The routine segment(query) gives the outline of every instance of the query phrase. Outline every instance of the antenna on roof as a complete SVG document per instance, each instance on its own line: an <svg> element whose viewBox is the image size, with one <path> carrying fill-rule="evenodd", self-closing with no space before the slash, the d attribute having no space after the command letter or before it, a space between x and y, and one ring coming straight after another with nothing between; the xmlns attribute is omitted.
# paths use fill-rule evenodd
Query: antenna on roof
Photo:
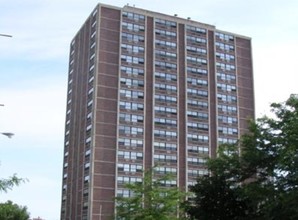
<svg viewBox="0 0 298 220"><path fill-rule="evenodd" d="M187 17L188 20L192 19L190 18L192 17Z"/></svg>
<svg viewBox="0 0 298 220"><path fill-rule="evenodd" d="M133 7L135 7L135 4L133 4Z"/></svg>
<svg viewBox="0 0 298 220"><path fill-rule="evenodd" d="M176 17L179 15L175 14L173 15Z"/></svg>

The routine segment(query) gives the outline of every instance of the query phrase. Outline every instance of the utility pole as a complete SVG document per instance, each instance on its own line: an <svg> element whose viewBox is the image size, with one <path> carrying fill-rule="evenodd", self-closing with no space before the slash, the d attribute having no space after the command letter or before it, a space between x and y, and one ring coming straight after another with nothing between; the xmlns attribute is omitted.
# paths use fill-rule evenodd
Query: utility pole
<svg viewBox="0 0 298 220"><path fill-rule="evenodd" d="M10 37L11 39L12 35L4 34L0 34L0 36L5 37Z"/></svg>
<svg viewBox="0 0 298 220"><path fill-rule="evenodd" d="M7 136L9 138L11 138L14 134L15 133L7 132L0 132L0 134ZM0 106L4 106L4 104L0 104Z"/></svg>

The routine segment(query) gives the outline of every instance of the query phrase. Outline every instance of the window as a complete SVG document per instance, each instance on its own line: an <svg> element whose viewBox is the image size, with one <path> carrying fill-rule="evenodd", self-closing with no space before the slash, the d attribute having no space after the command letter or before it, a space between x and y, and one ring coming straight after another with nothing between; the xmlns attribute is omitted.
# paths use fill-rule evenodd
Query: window
<svg viewBox="0 0 298 220"><path fill-rule="evenodd" d="M122 22L122 26L123 28L128 30L131 31L139 32L143 32L145 29L143 25L133 24L135 23Z"/></svg>
<svg viewBox="0 0 298 220"><path fill-rule="evenodd" d="M221 94L217 94L217 99L224 102L235 103L237 102L237 98L236 96L228 95Z"/></svg>
<svg viewBox="0 0 298 220"><path fill-rule="evenodd" d="M144 105L140 103L127 102L121 101L120 102L120 109L133 110L142 110L144 109Z"/></svg>
<svg viewBox="0 0 298 220"><path fill-rule="evenodd" d="M134 127L121 125L119 127L119 133L122 134L138 135L144 134L143 133L143 128L138 127Z"/></svg>
<svg viewBox="0 0 298 220"><path fill-rule="evenodd" d="M234 85L227 84L221 83L217 83L217 88L220 90L230 92L236 92L236 86Z"/></svg>
<svg viewBox="0 0 298 220"><path fill-rule="evenodd" d="M167 41L161 40L156 39L155 42L155 44L160 46L165 47L176 48L177 46L178 45L174 42Z"/></svg>
<svg viewBox="0 0 298 220"><path fill-rule="evenodd" d="M190 117L202 119L208 119L208 113L206 113L195 111L188 110L187 112L187 116Z"/></svg>
<svg viewBox="0 0 298 220"><path fill-rule="evenodd" d="M168 69L172 69L176 70L177 69L177 65L173 63L164 62L160 61L155 61L155 66L157 67Z"/></svg>
<svg viewBox="0 0 298 220"><path fill-rule="evenodd" d="M120 146L133 147L143 147L143 141L142 139L138 139L124 138L119 138L118 143Z"/></svg>
<svg viewBox="0 0 298 220"><path fill-rule="evenodd" d="M177 54L175 53L165 51L157 50L156 49L155 54L158 58L159 55L159 57L170 58L176 58L177 56Z"/></svg>
<svg viewBox="0 0 298 220"><path fill-rule="evenodd" d="M90 162L85 163L85 167L84 165L85 169L90 167Z"/></svg>
<svg viewBox="0 0 298 220"><path fill-rule="evenodd" d="M117 189L117 196L119 197L123 197L127 198L133 196L133 192L129 191L131 190L123 189Z"/></svg>
<svg viewBox="0 0 298 220"><path fill-rule="evenodd" d="M154 171L159 174L170 174L168 173L172 174L176 174L177 172L177 168L169 167L155 167Z"/></svg>
<svg viewBox="0 0 298 220"><path fill-rule="evenodd" d="M222 60L227 61L231 61L235 60L235 56L233 55L222 53L216 52L216 57L221 59Z"/></svg>
<svg viewBox="0 0 298 220"><path fill-rule="evenodd" d="M220 68L222 70L232 71L235 70L235 65L234 65L223 63L216 62L217 69L218 68Z"/></svg>
<svg viewBox="0 0 298 220"><path fill-rule="evenodd" d="M155 86L156 89L163 90L171 91L176 92L177 90L177 86L166 84L164 84L156 83Z"/></svg>
<svg viewBox="0 0 298 220"><path fill-rule="evenodd" d="M126 33L122 33L122 40L127 40L125 41L131 42L133 41L135 43L143 43L144 41L144 37L140 35Z"/></svg>
<svg viewBox="0 0 298 220"><path fill-rule="evenodd" d="M199 79L195 78L187 77L187 82L192 85L199 86L206 86L208 85L208 81L206 80Z"/></svg>
<svg viewBox="0 0 298 220"><path fill-rule="evenodd" d="M190 99L188 99L187 102L188 105L191 106L195 106L203 108L208 108L208 102L201 101Z"/></svg>
<svg viewBox="0 0 298 220"><path fill-rule="evenodd" d="M202 58L197 57L187 56L187 61L190 62L195 63L202 64L206 65L207 64L207 60Z"/></svg>
<svg viewBox="0 0 298 220"><path fill-rule="evenodd" d="M123 17L136 21L143 21L145 20L145 16L143 15L138 14L130 12L123 12L122 15Z"/></svg>
<svg viewBox="0 0 298 220"><path fill-rule="evenodd" d="M204 169L195 170L191 169L188 170L188 175L191 176L195 177L200 176L208 175L208 173L209 175L208 170Z"/></svg>
<svg viewBox="0 0 298 220"><path fill-rule="evenodd" d="M123 97L135 99L143 99L144 97L144 93L140 91L130 90L120 89L120 96Z"/></svg>
<svg viewBox="0 0 298 220"><path fill-rule="evenodd" d="M121 60L128 63L140 64L144 64L144 58L136 57L125 55L121 55Z"/></svg>
<svg viewBox="0 0 298 220"><path fill-rule="evenodd" d="M126 73L127 75L138 76L143 76L144 74L144 70L142 69L135 68L123 66L121 66L121 71L122 73Z"/></svg>
<svg viewBox="0 0 298 220"><path fill-rule="evenodd" d="M129 51L127 52L140 53L144 53L144 47L140 46L132 45L125 44L121 44L121 46L122 50Z"/></svg>
<svg viewBox="0 0 298 220"><path fill-rule="evenodd" d="M187 148L188 152L193 153L209 154L209 147L207 146L187 146Z"/></svg>
<svg viewBox="0 0 298 220"><path fill-rule="evenodd" d="M176 32L169 31L157 29L155 31L156 35L159 35L167 37L176 37Z"/></svg>
<svg viewBox="0 0 298 220"><path fill-rule="evenodd" d="M217 48L218 48L227 52L234 51L234 46L233 45L225 44L220 42L216 42L215 44Z"/></svg>
<svg viewBox="0 0 298 220"><path fill-rule="evenodd" d="M172 150L176 151L177 149L177 145L174 143L165 142L161 142L155 141L154 144L154 148L165 150Z"/></svg>
<svg viewBox="0 0 298 220"><path fill-rule="evenodd" d="M154 136L156 137L160 137L173 138L177 138L177 132L174 131L162 130L155 129L154 132Z"/></svg>
<svg viewBox="0 0 298 220"><path fill-rule="evenodd" d="M91 141L91 137L89 137L86 139L86 143L92 142Z"/></svg>
<svg viewBox="0 0 298 220"><path fill-rule="evenodd" d="M233 144L237 143L237 139L232 138L228 138L220 137L218 139L218 143L221 144L230 143L228 144Z"/></svg>
<svg viewBox="0 0 298 220"><path fill-rule="evenodd" d="M89 148L87 151L86 149L85 156L87 156L91 154L91 150Z"/></svg>
<svg viewBox="0 0 298 220"><path fill-rule="evenodd" d="M192 26L188 25L187 24L186 29L192 32L204 34L206 34L206 29Z"/></svg>
<svg viewBox="0 0 298 220"><path fill-rule="evenodd" d="M177 120L170 119L166 118L154 118L154 123L158 125L174 126L176 127L177 123Z"/></svg>
<svg viewBox="0 0 298 220"><path fill-rule="evenodd" d="M219 121L223 123L234 124L238 123L237 122L237 118L236 117L226 116L219 115L218 118Z"/></svg>
<svg viewBox="0 0 298 220"><path fill-rule="evenodd" d="M131 183L142 182L142 178L138 177L121 176L120 176L118 176L117 179L118 184L124 184Z"/></svg>
<svg viewBox="0 0 298 220"><path fill-rule="evenodd" d="M177 76L173 74L161 72L155 72L154 74L157 79L163 79L169 81L177 81Z"/></svg>
<svg viewBox="0 0 298 220"><path fill-rule="evenodd" d="M189 140L194 141L205 142L209 142L209 137L205 135L191 134L187 134L188 141Z"/></svg>
<svg viewBox="0 0 298 220"><path fill-rule="evenodd" d="M154 154L154 161L165 162L177 162L177 156L173 155L158 154Z"/></svg>
<svg viewBox="0 0 298 220"><path fill-rule="evenodd" d="M143 159L143 153L139 152L122 151L118 151L118 156L119 158L130 159L135 160L139 159Z"/></svg>
<svg viewBox="0 0 298 220"><path fill-rule="evenodd" d="M204 49L197 47L191 46L187 46L186 48L188 52L190 52L206 55L207 53L207 51L208 50Z"/></svg>
<svg viewBox="0 0 298 220"><path fill-rule="evenodd" d="M232 113L237 113L237 107L236 106L222 105L218 105L218 109L223 112Z"/></svg>
<svg viewBox="0 0 298 220"><path fill-rule="evenodd" d="M165 102L177 103L177 98L172 96L164 95L158 95L158 94L154 96L156 101Z"/></svg>
<svg viewBox="0 0 298 220"><path fill-rule="evenodd" d="M216 31L215 36L221 40L228 41L234 41L234 37L231 35L221 33L217 32Z"/></svg>
<svg viewBox="0 0 298 220"><path fill-rule="evenodd" d="M193 122L187 122L187 127L189 128L201 130L208 131L209 129L209 128L208 124L197 123Z"/></svg>
<svg viewBox="0 0 298 220"><path fill-rule="evenodd" d="M140 80L134 79L125 78L121 77L120 79L120 83L123 85L129 86L133 86L144 87L144 80Z"/></svg>
<svg viewBox="0 0 298 220"><path fill-rule="evenodd" d="M193 186L198 182L196 181L188 181L187 183L188 187Z"/></svg>
<svg viewBox="0 0 298 220"><path fill-rule="evenodd" d="M84 177L84 182L89 182L90 180L90 176L88 175Z"/></svg>
<svg viewBox="0 0 298 220"><path fill-rule="evenodd" d="M218 127L218 132L222 134L236 135L238 134L238 130L237 128L225 127Z"/></svg>
<svg viewBox="0 0 298 220"><path fill-rule="evenodd" d="M189 158L188 156L187 161L189 164L202 165L206 163L208 161L204 158L200 158L194 157L196 158L190 157Z"/></svg>
<svg viewBox="0 0 298 220"><path fill-rule="evenodd" d="M195 68L191 67L187 67L187 73L197 74L202 75L207 75L207 73L208 73L206 69Z"/></svg>
<svg viewBox="0 0 298 220"><path fill-rule="evenodd" d="M118 171L131 172L133 173L138 172L142 172L143 170L143 166L138 164L126 164L120 163L116 166L118 166Z"/></svg>
<svg viewBox="0 0 298 220"><path fill-rule="evenodd" d="M120 121L127 122L138 123L136 122L142 123L144 121L144 117L141 115L128 114L124 113L120 113L119 115Z"/></svg>
<svg viewBox="0 0 298 220"><path fill-rule="evenodd" d="M177 109L175 108L160 106L156 106L154 107L155 113L169 114L173 114L176 115L177 113Z"/></svg>
<svg viewBox="0 0 298 220"><path fill-rule="evenodd" d="M188 88L187 91L188 95L194 95L204 97L208 97L208 92L204 90L200 90Z"/></svg>
<svg viewBox="0 0 298 220"><path fill-rule="evenodd" d="M235 74L229 74L221 73L217 73L217 78L222 80L225 81L232 81L236 80L236 78Z"/></svg>
<svg viewBox="0 0 298 220"><path fill-rule="evenodd" d="M192 42L195 43L206 44L207 40L203 38L191 36L187 36L187 40Z"/></svg>
<svg viewBox="0 0 298 220"><path fill-rule="evenodd" d="M176 22L174 22L166 20L155 18L155 23L158 24L166 26L175 28L176 26Z"/></svg>
<svg viewBox="0 0 298 220"><path fill-rule="evenodd" d="M172 187L177 186L177 181L175 180L163 180L165 181L161 181L161 185L167 187Z"/></svg>

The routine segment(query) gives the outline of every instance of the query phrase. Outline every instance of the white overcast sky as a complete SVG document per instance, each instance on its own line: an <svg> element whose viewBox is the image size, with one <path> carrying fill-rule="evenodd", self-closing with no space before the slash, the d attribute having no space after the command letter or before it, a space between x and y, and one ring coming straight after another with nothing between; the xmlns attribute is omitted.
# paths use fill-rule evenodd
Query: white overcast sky
<svg viewBox="0 0 298 220"><path fill-rule="evenodd" d="M0 179L16 173L21 177L26 177L30 181L9 192L0 194L0 202L10 200L21 205L26 205L31 213L31 217L39 216L47 220L59 220L62 169L63 143L69 44L71 40L98 2L94 0L2 0L0 6L0 33L13 35L13 38L0 37L0 104L6 104L0 110L0 132L9 131L17 133L11 140L0 134ZM236 33L251 37L253 45L256 114L257 118L268 111L270 102L286 100L291 93L298 93L297 55L298 47L298 0L154 0L133 0L129 1L115 0L104 0L103 3L121 7L128 3L137 7L185 18L190 17L194 20L213 25L219 29Z"/></svg>

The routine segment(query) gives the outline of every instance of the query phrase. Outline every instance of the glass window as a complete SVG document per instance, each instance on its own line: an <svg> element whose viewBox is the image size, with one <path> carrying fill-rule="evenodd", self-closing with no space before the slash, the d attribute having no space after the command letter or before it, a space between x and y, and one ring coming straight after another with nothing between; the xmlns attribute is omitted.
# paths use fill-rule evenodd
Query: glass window
<svg viewBox="0 0 298 220"><path fill-rule="evenodd" d="M143 76L144 74L144 70L142 69L131 67L121 66L121 72L127 74L127 75L138 76Z"/></svg>
<svg viewBox="0 0 298 220"><path fill-rule="evenodd" d="M207 146L187 146L187 148L188 152L193 153L209 154L209 147Z"/></svg>
<svg viewBox="0 0 298 220"><path fill-rule="evenodd" d="M207 75L208 71L206 69L196 68L191 67L187 67L187 72L190 73L203 75Z"/></svg>
<svg viewBox="0 0 298 220"><path fill-rule="evenodd" d="M154 154L154 159L155 161L166 162L177 162L177 157L176 155L160 154Z"/></svg>
<svg viewBox="0 0 298 220"><path fill-rule="evenodd" d="M139 25L134 23L122 22L122 26L123 28L128 30L131 31L140 32L138 31L143 32L145 29L143 25Z"/></svg>
<svg viewBox="0 0 298 220"><path fill-rule="evenodd" d="M187 25L186 24L186 29L192 32L204 34L206 34L206 29L193 26Z"/></svg>
<svg viewBox="0 0 298 220"><path fill-rule="evenodd" d="M123 12L122 15L123 17L136 21L143 21L145 20L145 16L143 15L138 14L130 12Z"/></svg>
<svg viewBox="0 0 298 220"><path fill-rule="evenodd" d="M201 135L189 133L187 135L188 140L194 141L205 142L209 142L209 137L205 135Z"/></svg>
<svg viewBox="0 0 298 220"><path fill-rule="evenodd" d="M177 149L177 144L175 143L165 142L161 142L155 141L154 144L154 148L166 150L172 150L176 151Z"/></svg>
<svg viewBox="0 0 298 220"><path fill-rule="evenodd" d="M177 109L175 108L160 106L156 106L154 107L155 113L159 113L172 114L176 115L177 113Z"/></svg>
<svg viewBox="0 0 298 220"><path fill-rule="evenodd" d="M187 36L187 40L194 43L205 44L207 43L207 40L204 38L191 36Z"/></svg>
<svg viewBox="0 0 298 220"><path fill-rule="evenodd" d="M187 160L188 163L190 164L201 165L206 163L207 162L206 158L202 158L194 157L196 158L192 157L188 157Z"/></svg>

